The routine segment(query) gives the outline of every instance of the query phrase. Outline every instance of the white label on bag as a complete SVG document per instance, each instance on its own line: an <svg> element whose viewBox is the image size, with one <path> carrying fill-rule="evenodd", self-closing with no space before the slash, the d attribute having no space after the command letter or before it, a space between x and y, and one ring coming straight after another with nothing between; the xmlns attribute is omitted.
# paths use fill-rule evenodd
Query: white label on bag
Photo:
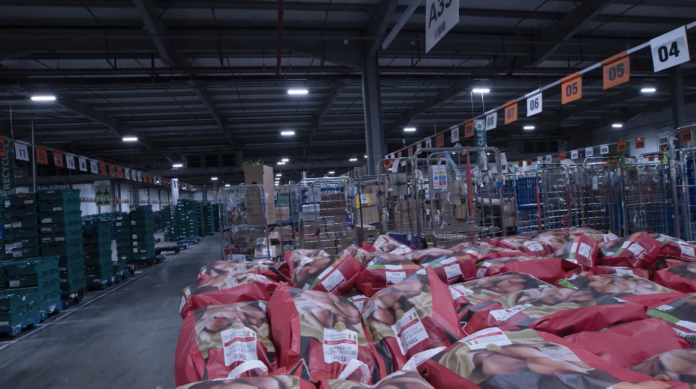
<svg viewBox="0 0 696 389"><path fill-rule="evenodd" d="M364 303L369 300L366 296L362 295L357 295L349 299L360 312L362 312L364 305Z"/></svg>
<svg viewBox="0 0 696 389"><path fill-rule="evenodd" d="M523 245L532 251L544 251L544 249L542 245L537 242L531 241L527 241L529 242L524 242Z"/></svg>
<svg viewBox="0 0 696 389"><path fill-rule="evenodd" d="M449 287L449 289L453 299L456 299L460 297L465 297L474 293L473 290L467 288L462 285L453 285Z"/></svg>
<svg viewBox="0 0 696 389"><path fill-rule="evenodd" d="M631 268L623 267L615 267L616 274L620 275L624 274L628 274L632 275L634 274L632 269Z"/></svg>
<svg viewBox="0 0 696 389"><path fill-rule="evenodd" d="M550 358L556 360L572 362L582 362L571 350L565 347L561 346L543 346L536 349L541 352Z"/></svg>
<svg viewBox="0 0 696 389"><path fill-rule="evenodd" d="M688 259L696 259L696 256L694 248L690 246L686 245L681 245L680 243L680 248L682 256L687 258Z"/></svg>
<svg viewBox="0 0 696 389"><path fill-rule="evenodd" d="M483 267L482 267L477 270L476 277L477 279L484 278L486 273L486 266L484 263Z"/></svg>
<svg viewBox="0 0 696 389"><path fill-rule="evenodd" d="M444 265L456 262L458 260L454 257L450 257L445 259L440 262L443 266Z"/></svg>
<svg viewBox="0 0 696 389"><path fill-rule="evenodd" d="M687 328L693 331L696 331L696 323L687 321L683 321L681 320L675 323L675 324L679 326Z"/></svg>
<svg viewBox="0 0 696 389"><path fill-rule="evenodd" d="M628 245L627 249L633 253L637 259L641 259L646 253L647 255L647 250L640 245L640 244L634 242L630 242L633 243Z"/></svg>
<svg viewBox="0 0 696 389"><path fill-rule="evenodd" d="M580 246L577 252L578 252L578 254L586 258L590 258L592 253L592 249L589 245L584 243L580 243Z"/></svg>
<svg viewBox="0 0 696 389"><path fill-rule="evenodd" d="M326 328L324 329L323 350L325 363L330 363L337 362L341 364L347 364L352 360L358 358L358 341L357 333L351 330L345 329L341 331Z"/></svg>
<svg viewBox="0 0 696 389"><path fill-rule="evenodd" d="M470 350L486 349L488 345L493 344L493 345L502 346L511 345L512 343L502 330L496 327L493 327L479 331L460 340L458 342L462 343L468 346Z"/></svg>
<svg viewBox="0 0 696 389"><path fill-rule="evenodd" d="M489 314L494 317L498 321L504 321L522 311L527 308L532 307L532 304L526 304L522 305L518 305L513 307L509 309L503 309L490 311Z"/></svg>
<svg viewBox="0 0 696 389"><path fill-rule="evenodd" d="M463 275L460 268L458 264L457 264L452 265L443 267L446 274L448 282L452 279L455 279L461 276L463 277Z"/></svg>
<svg viewBox="0 0 696 389"><path fill-rule="evenodd" d="M387 270L402 270L403 268L403 266L401 265L387 265L389 264L383 266Z"/></svg>
<svg viewBox="0 0 696 389"><path fill-rule="evenodd" d="M429 336L414 308L412 308L403 314L402 318L398 320L393 326L391 326L396 336L402 352L405 356L408 350L417 344L429 338Z"/></svg>
<svg viewBox="0 0 696 389"><path fill-rule="evenodd" d="M328 275L321 283L328 293L334 294L338 289L346 283L346 279L340 271L336 269L336 270ZM333 269L332 267L329 269Z"/></svg>
<svg viewBox="0 0 696 389"><path fill-rule="evenodd" d="M236 277L232 276L227 278L226 277L225 283L227 288L231 288L237 286L238 284Z"/></svg>
<svg viewBox="0 0 696 389"><path fill-rule="evenodd" d="M386 284L389 285L395 284L399 282L400 282L406 278L406 272L393 272L387 271L386 274Z"/></svg>
<svg viewBox="0 0 696 389"><path fill-rule="evenodd" d="M224 353L225 366L231 366L234 362L256 360L258 359L257 352L257 337L256 332L246 327L239 329L232 328L220 332L222 340Z"/></svg>

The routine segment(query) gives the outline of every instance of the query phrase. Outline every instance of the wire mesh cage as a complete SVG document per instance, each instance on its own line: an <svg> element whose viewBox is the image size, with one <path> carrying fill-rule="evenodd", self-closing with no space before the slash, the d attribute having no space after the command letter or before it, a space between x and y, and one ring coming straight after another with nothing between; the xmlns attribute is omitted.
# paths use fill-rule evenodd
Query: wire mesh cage
<svg viewBox="0 0 696 389"><path fill-rule="evenodd" d="M267 222L266 207L266 195L262 185L241 185L232 187L227 187L219 191L220 211L220 216L223 229L221 244L222 255L224 259L234 260L271 259L280 255L279 248L271 244Z"/></svg>
<svg viewBox="0 0 696 389"><path fill-rule="evenodd" d="M609 159L598 157L585 158L582 169L582 182L583 194L581 202L581 225L604 231L619 231L620 223L620 209L621 199L620 195L618 163L613 163L618 159Z"/></svg>
<svg viewBox="0 0 696 389"><path fill-rule="evenodd" d="M413 239L417 226L422 223L422 216L416 212L416 199L414 193L415 177L422 177L422 172L416 172L410 158L401 157L393 159L383 160L378 163L377 170L380 174L376 177L379 187L378 205L380 218L380 232L389 235L403 243L419 247L420 243L417 239ZM424 185L421 181L422 187L417 190L423 190Z"/></svg>
<svg viewBox="0 0 696 389"><path fill-rule="evenodd" d="M620 175L622 206L622 231L626 236L639 231L668 234L670 233L670 216L671 202L669 189L669 164L663 159L663 155L624 158L620 162Z"/></svg>
<svg viewBox="0 0 696 389"><path fill-rule="evenodd" d="M275 206L276 222L272 231L277 233L275 236L281 240L282 251L292 250L299 247L299 216L302 205L302 185L291 182L287 184L281 185L275 187Z"/></svg>
<svg viewBox="0 0 696 389"><path fill-rule="evenodd" d="M326 178L307 179L302 180L301 199L302 208L299 215L301 247L308 249L321 249L332 254L337 254L346 247L355 243L355 233L352 220L354 199L350 192L352 184L350 177L330 177Z"/></svg>
<svg viewBox="0 0 696 389"><path fill-rule="evenodd" d="M678 207L678 215L677 219L680 224L680 238L690 241L696 241L696 148L687 148L678 150L678 163L676 164L677 172L677 184L676 184Z"/></svg>

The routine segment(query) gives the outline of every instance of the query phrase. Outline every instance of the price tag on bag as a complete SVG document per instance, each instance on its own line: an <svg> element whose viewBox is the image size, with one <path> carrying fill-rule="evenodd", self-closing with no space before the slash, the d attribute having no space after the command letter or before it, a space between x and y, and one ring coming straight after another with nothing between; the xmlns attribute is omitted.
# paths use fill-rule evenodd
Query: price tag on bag
<svg viewBox="0 0 696 389"><path fill-rule="evenodd" d="M528 96L527 101L527 117L529 117L541 113L543 109L542 102L542 94L538 90L526 95Z"/></svg>
<svg viewBox="0 0 696 389"><path fill-rule="evenodd" d="M650 41L654 70L656 72L690 61L690 56L685 26L681 27L655 38Z"/></svg>

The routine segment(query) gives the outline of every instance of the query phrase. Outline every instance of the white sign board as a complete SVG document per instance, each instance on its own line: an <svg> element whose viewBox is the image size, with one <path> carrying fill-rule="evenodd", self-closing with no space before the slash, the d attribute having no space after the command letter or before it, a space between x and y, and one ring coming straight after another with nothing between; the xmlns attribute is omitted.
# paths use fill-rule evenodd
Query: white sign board
<svg viewBox="0 0 696 389"><path fill-rule="evenodd" d="M131 176L131 172L130 169L124 169L124 176L126 180L130 180L131 179L130 174Z"/></svg>
<svg viewBox="0 0 696 389"><path fill-rule="evenodd" d="M79 170L81 171L88 172L87 161L85 158L79 158L78 165L79 163Z"/></svg>
<svg viewBox="0 0 696 389"><path fill-rule="evenodd" d="M486 116L486 125L485 130L488 131L496 128L497 126L497 111L494 111Z"/></svg>
<svg viewBox="0 0 696 389"><path fill-rule="evenodd" d="M66 154L65 157L66 163L66 167L69 169L75 170L76 169L75 160L75 156L73 155Z"/></svg>
<svg viewBox="0 0 696 389"><path fill-rule="evenodd" d="M459 126L453 126L451 129L451 142L454 143L458 142L459 140Z"/></svg>
<svg viewBox="0 0 696 389"><path fill-rule="evenodd" d="M426 139L425 144L425 148L427 149L432 148L432 140L429 138L430 139Z"/></svg>
<svg viewBox="0 0 696 389"><path fill-rule="evenodd" d="M571 152L571 159L578 159L579 155L579 154L578 150L574 150L572 151Z"/></svg>
<svg viewBox="0 0 696 389"><path fill-rule="evenodd" d="M600 154L603 155L609 154L609 146L605 144L604 145L600 145Z"/></svg>
<svg viewBox="0 0 696 389"><path fill-rule="evenodd" d="M431 165L431 171L433 182L433 190L447 190L447 165Z"/></svg>
<svg viewBox="0 0 696 389"><path fill-rule="evenodd" d="M459 23L459 0L428 0L426 3L425 28L426 38L426 54L454 27Z"/></svg>
<svg viewBox="0 0 696 389"><path fill-rule="evenodd" d="M536 92L532 92L533 96L527 98L527 117L535 115L542 112L543 109L542 104L542 96L541 92L534 91Z"/></svg>
<svg viewBox="0 0 696 389"><path fill-rule="evenodd" d="M90 160L90 169L91 173L95 174L99 174L99 170L97 161Z"/></svg>
<svg viewBox="0 0 696 389"><path fill-rule="evenodd" d="M15 142L15 153L16 159L26 161L30 161L27 145L18 143L19 142Z"/></svg>
<svg viewBox="0 0 696 389"><path fill-rule="evenodd" d="M690 57L685 27L683 26L651 40L650 42L654 68L655 73L663 70L689 61Z"/></svg>
<svg viewBox="0 0 696 389"><path fill-rule="evenodd" d="M142 172L137 172L137 180L138 182L142 182Z"/></svg>
<svg viewBox="0 0 696 389"><path fill-rule="evenodd" d="M553 159L552 155L547 155L545 158L545 162L547 163L551 163L552 161L552 157Z"/></svg>
<svg viewBox="0 0 696 389"><path fill-rule="evenodd" d="M419 142L417 146L417 149L422 149L423 147L423 143L421 142Z"/></svg>
<svg viewBox="0 0 696 389"><path fill-rule="evenodd" d="M540 164L544 162L544 158L540 156L537 159L537 163Z"/></svg>
<svg viewBox="0 0 696 389"><path fill-rule="evenodd" d="M585 157L589 157L593 156L593 148L586 148L585 151Z"/></svg>

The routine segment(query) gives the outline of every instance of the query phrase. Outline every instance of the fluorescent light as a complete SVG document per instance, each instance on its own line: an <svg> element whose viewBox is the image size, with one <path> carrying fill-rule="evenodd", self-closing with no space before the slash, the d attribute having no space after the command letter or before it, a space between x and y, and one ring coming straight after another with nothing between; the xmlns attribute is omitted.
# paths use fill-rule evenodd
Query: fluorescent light
<svg viewBox="0 0 696 389"><path fill-rule="evenodd" d="M281 131L281 135L284 136L291 136L295 135L295 132L293 131Z"/></svg>
<svg viewBox="0 0 696 389"><path fill-rule="evenodd" d="M484 88L477 88L472 90L473 93L478 93L485 94L490 92L490 89Z"/></svg>
<svg viewBox="0 0 696 389"><path fill-rule="evenodd" d="M280 173L276 174L276 177L281 177L282 175L283 174Z"/></svg>
<svg viewBox="0 0 696 389"><path fill-rule="evenodd" d="M284 162L280 161L282 162L277 162L277 165L285 165L285 162Z"/></svg>
<svg viewBox="0 0 696 389"><path fill-rule="evenodd" d="M173 164L172 167L175 168L179 168L183 167L183 164L179 163L175 164Z"/></svg>
<svg viewBox="0 0 696 389"><path fill-rule="evenodd" d="M622 128L623 126L624 125L619 123L616 123L612 124L612 127L615 128Z"/></svg>
<svg viewBox="0 0 696 389"><path fill-rule="evenodd" d="M364 158L368 158L368 156L366 155L364 155Z"/></svg>
<svg viewBox="0 0 696 389"><path fill-rule="evenodd" d="M648 87L644 88L642 88L641 91L643 93L654 93L656 92L656 88Z"/></svg>
<svg viewBox="0 0 696 389"><path fill-rule="evenodd" d="M36 96L32 96L29 98L33 101L38 102L56 101L56 97L52 95L37 95Z"/></svg>
<svg viewBox="0 0 696 389"><path fill-rule="evenodd" d="M217 181L218 179L218 177L211 177L212 182L213 181Z"/></svg>
<svg viewBox="0 0 696 389"><path fill-rule="evenodd" d="M306 89L289 89L288 92L289 95L306 95L308 94L308 90Z"/></svg>
<svg viewBox="0 0 696 389"><path fill-rule="evenodd" d="M328 174L335 174L335 171L329 171Z"/></svg>
<svg viewBox="0 0 696 389"><path fill-rule="evenodd" d="M535 128L535 126L531 125L527 125L529 126L524 126L523 129L526 130L534 130Z"/></svg>
<svg viewBox="0 0 696 389"><path fill-rule="evenodd" d="M136 137L124 137L121 139L125 142L134 142L138 141L138 138Z"/></svg>
<svg viewBox="0 0 696 389"><path fill-rule="evenodd" d="M404 132L415 132L416 130L416 128L412 127L406 127L405 129L404 127Z"/></svg>
<svg viewBox="0 0 696 389"><path fill-rule="evenodd" d="M284 162L289 162L289 159L287 158L282 158L281 161Z"/></svg>
<svg viewBox="0 0 696 389"><path fill-rule="evenodd" d="M357 158L350 158L349 160L350 162L354 162L357 161Z"/></svg>
<svg viewBox="0 0 696 389"><path fill-rule="evenodd" d="M225 184L225 187L230 187L230 184Z"/></svg>

